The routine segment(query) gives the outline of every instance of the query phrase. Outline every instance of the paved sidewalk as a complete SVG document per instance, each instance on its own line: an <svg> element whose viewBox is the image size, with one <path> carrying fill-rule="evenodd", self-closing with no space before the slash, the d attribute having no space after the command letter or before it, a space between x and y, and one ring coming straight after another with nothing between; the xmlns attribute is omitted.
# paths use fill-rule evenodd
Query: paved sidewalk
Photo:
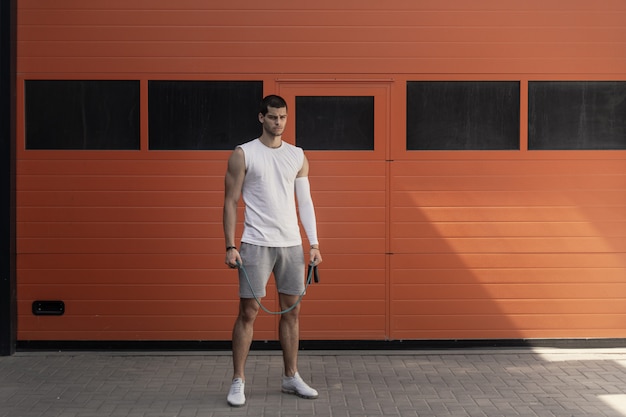
<svg viewBox="0 0 626 417"><path fill-rule="evenodd" d="M342 417L407 416L586 416L626 417L626 349L523 349L411 351L302 351L300 358L300 372L320 393L318 400L306 400L279 392L282 360L279 352L252 352L248 362L246 391L247 406L232 409L225 403L231 375L231 359L228 352L49 352L21 353L8 357L0 357L0 417L105 417L322 416Z"/></svg>

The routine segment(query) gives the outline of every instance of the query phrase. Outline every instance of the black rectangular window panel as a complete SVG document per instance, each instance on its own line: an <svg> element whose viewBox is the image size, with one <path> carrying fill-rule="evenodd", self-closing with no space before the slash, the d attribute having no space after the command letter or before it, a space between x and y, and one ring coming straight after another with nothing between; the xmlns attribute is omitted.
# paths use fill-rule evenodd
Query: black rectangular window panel
<svg viewBox="0 0 626 417"><path fill-rule="evenodd" d="M529 149L534 150L619 150L626 149L626 81L542 81L529 83Z"/></svg>
<svg viewBox="0 0 626 417"><path fill-rule="evenodd" d="M407 85L407 150L519 150L519 82L513 81L409 81Z"/></svg>
<svg viewBox="0 0 626 417"><path fill-rule="evenodd" d="M25 107L26 149L83 150L137 150L140 146L140 93L140 82L135 80L25 80Z"/></svg>
<svg viewBox="0 0 626 417"><path fill-rule="evenodd" d="M263 81L149 81L149 150L232 150L238 145L261 135L261 127L258 119L259 105L263 97Z"/></svg>
<svg viewBox="0 0 626 417"><path fill-rule="evenodd" d="M306 150L374 150L374 96L297 96L296 101L296 144Z"/></svg>

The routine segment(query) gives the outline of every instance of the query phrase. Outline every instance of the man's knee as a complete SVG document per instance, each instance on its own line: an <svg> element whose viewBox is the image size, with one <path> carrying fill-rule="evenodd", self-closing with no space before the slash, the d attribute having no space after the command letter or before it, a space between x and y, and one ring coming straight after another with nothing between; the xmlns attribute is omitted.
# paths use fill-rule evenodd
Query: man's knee
<svg viewBox="0 0 626 417"><path fill-rule="evenodd" d="M299 302L300 298L298 296L294 296L282 294L280 296L280 302L281 310L289 310L281 316L287 320L297 320L299 315L300 310L300 306Z"/></svg>
<svg viewBox="0 0 626 417"><path fill-rule="evenodd" d="M240 302L239 317L241 321L248 322L254 322L254 321L258 315L259 307L255 300L241 299Z"/></svg>

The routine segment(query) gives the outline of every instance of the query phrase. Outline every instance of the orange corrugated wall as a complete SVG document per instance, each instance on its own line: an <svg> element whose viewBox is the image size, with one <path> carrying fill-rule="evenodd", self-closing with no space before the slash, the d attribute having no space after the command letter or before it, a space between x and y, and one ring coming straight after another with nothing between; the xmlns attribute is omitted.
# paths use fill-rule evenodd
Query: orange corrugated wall
<svg viewBox="0 0 626 417"><path fill-rule="evenodd" d="M626 80L626 3L620 0L582 1L429 1L325 0L304 4L286 0L263 4L247 0L227 2L143 0L19 0L18 7L18 123L17 164L18 340L228 340L237 306L234 272L224 267L221 213L226 151L152 152L147 151L147 81L153 79L192 80L263 80L265 92L292 96L305 89L374 91L385 103L376 114L376 151L369 153L310 152L311 174L323 248L322 284L309 290L303 309L302 336L309 339L615 338L626 338L626 154L622 151L527 151L527 88L532 80ZM24 151L24 79L133 79L141 81L141 151ZM520 152L405 152L406 82L410 80L520 80L521 93ZM65 300L67 313L58 317L32 316L31 302L40 298ZM254 334L257 339L277 339L277 318L263 315ZM271 291L266 303L276 305Z"/></svg>

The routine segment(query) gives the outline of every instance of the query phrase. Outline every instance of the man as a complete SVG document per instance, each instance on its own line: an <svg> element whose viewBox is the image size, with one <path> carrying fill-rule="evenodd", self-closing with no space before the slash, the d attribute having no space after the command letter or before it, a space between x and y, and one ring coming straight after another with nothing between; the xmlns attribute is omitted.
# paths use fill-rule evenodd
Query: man
<svg viewBox="0 0 626 417"><path fill-rule="evenodd" d="M258 118L262 126L262 136L237 147L229 158L225 181L225 192L223 222L226 245L225 263L235 269L238 263L244 266L251 284L245 278L243 271L239 269L239 292L240 298L239 313L234 325L232 337L233 363L234 370L232 383L227 399L230 406L243 406L245 402L245 379L244 368L253 338L253 326L259 310L254 294L260 298L264 296L267 283L273 271L276 282L281 310L288 309L298 302L299 295L304 292L304 256L298 220L298 213L311 247L309 255L310 263L317 266L322 260L317 237L316 219L308 179L309 164L302 149L282 141L282 136L287 120L287 105L284 99L273 94L262 99ZM283 352L284 374L282 381L282 391L305 398L313 399L318 397L318 392L306 384L299 375L297 368L297 358L299 346L299 315L300 305L296 305L293 309L280 316L279 337ZM244 224L240 250L235 247L235 229L237 217L237 205L241 196L245 202ZM299 205L296 213L296 197Z"/></svg>

